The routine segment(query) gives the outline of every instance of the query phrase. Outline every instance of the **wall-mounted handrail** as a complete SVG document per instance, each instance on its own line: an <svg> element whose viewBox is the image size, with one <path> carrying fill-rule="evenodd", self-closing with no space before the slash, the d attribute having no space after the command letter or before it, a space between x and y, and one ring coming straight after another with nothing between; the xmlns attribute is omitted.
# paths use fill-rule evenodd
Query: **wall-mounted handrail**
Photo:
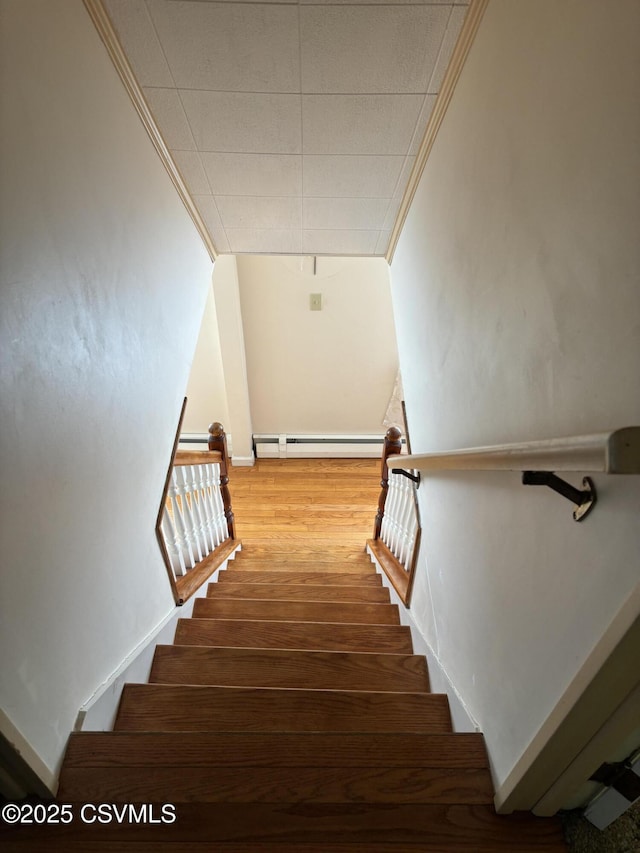
<svg viewBox="0 0 640 853"><path fill-rule="evenodd" d="M516 444L508 444L402 456L391 456L387 459L389 468L415 469L423 471L453 470L562 471L578 471L601 472L611 474L640 474L640 426L632 426L604 433L527 442Z"/></svg>

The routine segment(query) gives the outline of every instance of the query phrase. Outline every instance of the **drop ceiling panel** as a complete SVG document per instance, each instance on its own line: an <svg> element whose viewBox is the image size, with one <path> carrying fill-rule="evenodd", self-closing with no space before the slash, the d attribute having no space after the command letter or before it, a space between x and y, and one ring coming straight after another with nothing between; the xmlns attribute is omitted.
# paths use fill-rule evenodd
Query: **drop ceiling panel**
<svg viewBox="0 0 640 853"><path fill-rule="evenodd" d="M300 97L296 95L220 92L197 90L181 90L180 95L199 150L206 151L249 153L276 153L289 154L301 152L301 112Z"/></svg>
<svg viewBox="0 0 640 853"><path fill-rule="evenodd" d="M196 145L182 103L179 93L174 89L160 88L145 88L143 92L149 106L161 130L163 138L170 149L186 150L196 150Z"/></svg>
<svg viewBox="0 0 640 853"><path fill-rule="evenodd" d="M404 157L400 156L311 155L304 155L302 159L304 179L303 189L305 196L322 197L390 197L393 193L404 162Z"/></svg>
<svg viewBox="0 0 640 853"><path fill-rule="evenodd" d="M219 252L229 252L233 250L230 247L227 235L221 221L215 200L212 195L205 195L203 196L194 196L194 200L198 209L204 220Z"/></svg>
<svg viewBox="0 0 640 853"><path fill-rule="evenodd" d="M189 190L192 195L205 195L211 193L211 189L201 161L201 156L197 151L181 150L173 150L171 154Z"/></svg>
<svg viewBox="0 0 640 853"><path fill-rule="evenodd" d="M342 6L309 6L300 10L302 73L302 91L310 93L389 93L426 92L437 59L449 16L449 7L423 5L362 7L346 5Z"/></svg>
<svg viewBox="0 0 640 853"><path fill-rule="evenodd" d="M424 98L420 95L303 95L303 149L305 154L344 154L399 155L407 153Z"/></svg>
<svg viewBox="0 0 640 853"><path fill-rule="evenodd" d="M256 92L299 92L298 9L290 5L200 2L148 0L148 5L177 88Z"/></svg>
<svg viewBox="0 0 640 853"><path fill-rule="evenodd" d="M436 95L426 95L418 118L411 143L409 147L409 155L416 155L420 146L422 140L436 100Z"/></svg>
<svg viewBox="0 0 640 853"><path fill-rule="evenodd" d="M389 200L385 198L380 199L360 198L304 198L303 203L303 228L308 229L324 229L369 230L380 229L383 223Z"/></svg>
<svg viewBox="0 0 640 853"><path fill-rule="evenodd" d="M466 12L466 6L454 6L451 12L447 27L440 49L439 55L427 91L431 93L438 93L445 73L448 66L450 57L460 33Z"/></svg>
<svg viewBox="0 0 640 853"><path fill-rule="evenodd" d="M292 197L279 198L272 197L239 196L216 196L216 204L223 224L226 228L246 228L269 229L275 221L287 229L299 229L301 225L301 199Z"/></svg>
<svg viewBox="0 0 640 853"><path fill-rule="evenodd" d="M302 196L302 157L297 155L220 153L203 152L201 156L208 177L212 192L216 195L297 196Z"/></svg>
<svg viewBox="0 0 640 853"><path fill-rule="evenodd" d="M175 84L144 0L105 0L105 6L112 20L117 27L121 37L121 42L141 86L151 86L172 88Z"/></svg>
<svg viewBox="0 0 640 853"><path fill-rule="evenodd" d="M375 231L323 230L303 230L302 235L302 253L307 254L319 255L326 254L349 255L370 255L374 254L379 232Z"/></svg>
<svg viewBox="0 0 640 853"><path fill-rule="evenodd" d="M228 229L228 238L232 253L275 254L302 254L302 232L298 229L269 229L239 228L237 229Z"/></svg>
<svg viewBox="0 0 640 853"><path fill-rule="evenodd" d="M467 9L462 0L192 0L103 0L159 129L219 252L371 255L385 252L408 180Z"/></svg>

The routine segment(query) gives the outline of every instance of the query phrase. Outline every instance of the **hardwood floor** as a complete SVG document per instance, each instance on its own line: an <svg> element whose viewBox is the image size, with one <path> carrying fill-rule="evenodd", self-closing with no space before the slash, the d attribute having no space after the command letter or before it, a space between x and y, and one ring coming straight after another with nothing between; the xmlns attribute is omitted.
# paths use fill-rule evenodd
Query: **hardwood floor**
<svg viewBox="0 0 640 853"><path fill-rule="evenodd" d="M257 557L268 546L284 542L300 559L317 558L317 552L330 545L333 557L344 553L348 560L363 551L366 540L372 533L380 487L380 459L289 459L285 460L258 460L254 468L231 468L229 475L238 538L242 540L244 546Z"/></svg>

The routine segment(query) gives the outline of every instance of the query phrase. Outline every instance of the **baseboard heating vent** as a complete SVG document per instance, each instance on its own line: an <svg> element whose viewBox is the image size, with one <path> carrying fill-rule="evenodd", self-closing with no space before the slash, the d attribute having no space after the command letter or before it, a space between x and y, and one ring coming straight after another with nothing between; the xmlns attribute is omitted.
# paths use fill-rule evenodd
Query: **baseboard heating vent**
<svg viewBox="0 0 640 853"><path fill-rule="evenodd" d="M384 435L322 435L254 434L253 439L255 456L261 458L377 458L381 456L384 439Z"/></svg>

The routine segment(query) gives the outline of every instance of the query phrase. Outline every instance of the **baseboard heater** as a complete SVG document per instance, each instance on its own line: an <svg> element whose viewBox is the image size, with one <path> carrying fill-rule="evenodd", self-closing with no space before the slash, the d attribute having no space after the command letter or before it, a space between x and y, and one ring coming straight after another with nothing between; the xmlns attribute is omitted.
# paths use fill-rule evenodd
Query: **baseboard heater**
<svg viewBox="0 0 640 853"><path fill-rule="evenodd" d="M377 458L381 456L384 439L384 435L300 435L278 434L253 434L254 452L257 458Z"/></svg>

